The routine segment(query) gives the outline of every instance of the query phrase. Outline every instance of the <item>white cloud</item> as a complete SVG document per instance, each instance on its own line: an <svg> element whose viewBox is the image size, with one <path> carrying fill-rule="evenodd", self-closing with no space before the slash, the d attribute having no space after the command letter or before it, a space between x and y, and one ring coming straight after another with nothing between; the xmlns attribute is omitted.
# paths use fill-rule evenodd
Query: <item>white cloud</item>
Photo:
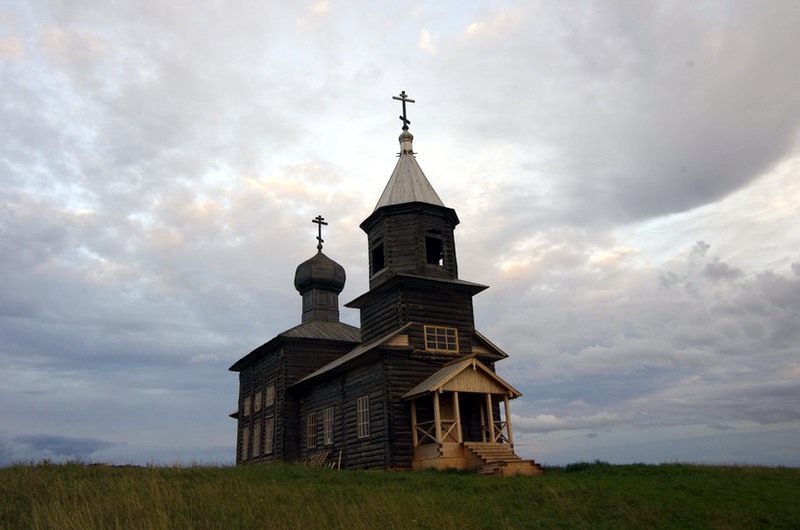
<svg viewBox="0 0 800 530"><path fill-rule="evenodd" d="M315 252L313 216L327 217L326 253L344 265L349 277L342 301L366 291L366 249L358 224L369 214L393 167L400 125L392 95L404 89L418 102L409 109L419 162L446 203L460 213L458 239L461 276L493 287L475 300L477 327L512 355L497 369L526 395L513 406L525 444L536 438L574 448L572 460L592 459L585 430L620 448L620 432L635 428L637 438L728 426L734 434L777 440L776 432L797 432L791 397L797 387L798 258L798 72L785 68L796 37L788 24L792 2L773 2L769 7L712 3L685 8L668 3L615 6L457 4L415 5L250 3L241 5L191 3L11 4L1 19L4 105L0 110L0 273L0 331L4 337L0 420L9 440L44 433L29 418L45 418L49 435L112 445L77 445L109 459L232 453L228 413L236 394L236 378L225 370L236 358L300 320L299 298L291 285L295 266ZM82 419L69 416L113 390L118 396ZM187 421L182 404L200 402L203 410ZM175 449L171 440L192 438L202 445ZM343 309L343 318L357 324L357 313ZM129 424L108 424L123 415ZM145 412L159 406L159 419Z"/></svg>

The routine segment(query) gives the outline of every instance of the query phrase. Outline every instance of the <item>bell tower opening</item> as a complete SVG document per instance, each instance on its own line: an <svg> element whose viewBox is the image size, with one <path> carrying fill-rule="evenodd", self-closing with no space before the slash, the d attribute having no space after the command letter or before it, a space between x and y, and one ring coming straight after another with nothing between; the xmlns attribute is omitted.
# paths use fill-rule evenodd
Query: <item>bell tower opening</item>
<svg viewBox="0 0 800 530"><path fill-rule="evenodd" d="M371 274L374 274L386 267L385 263L384 246L382 242L380 242L372 248L371 255Z"/></svg>
<svg viewBox="0 0 800 530"><path fill-rule="evenodd" d="M436 231L429 231L425 237L426 257L426 263L434 265L443 266L443 260L444 256L443 251L443 242L441 233L436 234Z"/></svg>

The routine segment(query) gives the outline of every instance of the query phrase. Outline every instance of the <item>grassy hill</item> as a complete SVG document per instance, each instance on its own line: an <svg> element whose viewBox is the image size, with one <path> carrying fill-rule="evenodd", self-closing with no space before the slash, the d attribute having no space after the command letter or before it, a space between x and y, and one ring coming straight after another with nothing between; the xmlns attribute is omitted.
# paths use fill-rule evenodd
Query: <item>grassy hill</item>
<svg viewBox="0 0 800 530"><path fill-rule="evenodd" d="M614 466L596 462L548 469L542 477L493 478L460 473L357 471L338 471L285 465L229 467L116 467L78 464L16 466L0 469L0 528L83 528L380 528L439 528L800 528L800 468L720 467L675 464Z"/></svg>

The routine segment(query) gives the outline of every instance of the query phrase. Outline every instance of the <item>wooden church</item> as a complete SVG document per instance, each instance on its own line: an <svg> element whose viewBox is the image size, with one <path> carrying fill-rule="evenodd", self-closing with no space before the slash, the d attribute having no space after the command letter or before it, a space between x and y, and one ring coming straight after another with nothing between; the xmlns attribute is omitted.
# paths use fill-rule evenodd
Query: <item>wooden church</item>
<svg viewBox="0 0 800 530"><path fill-rule="evenodd" d="M320 227L318 253L297 267L294 282L302 298L302 323L277 335L236 362L229 370L239 373L239 408L231 415L238 423L236 463L287 461L316 462L343 468L424 469L472 469L489 475L540 474L541 468L532 461L522 460L514 453L509 401L521 394L495 373L495 363L508 356L475 329L472 297L488 287L458 278L454 230L459 221L455 211L444 205L419 166L414 154L405 103L414 101L400 93L403 109L399 159L373 212L359 225L367 235L370 290L345 305L360 310L360 329L340 322L338 297L345 283L345 269L322 252L322 216L314 220Z"/></svg>

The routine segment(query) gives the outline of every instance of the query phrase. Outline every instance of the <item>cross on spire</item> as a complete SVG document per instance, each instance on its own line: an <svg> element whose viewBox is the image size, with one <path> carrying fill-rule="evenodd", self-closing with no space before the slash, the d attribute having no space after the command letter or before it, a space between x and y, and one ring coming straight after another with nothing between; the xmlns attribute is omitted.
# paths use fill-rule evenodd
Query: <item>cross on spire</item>
<svg viewBox="0 0 800 530"><path fill-rule="evenodd" d="M326 223L323 216L319 215L311 221L313 223L318 224L318 235L316 239L318 240L317 249L320 253L322 249L324 241L322 238L322 225L328 225L328 221Z"/></svg>
<svg viewBox="0 0 800 530"><path fill-rule="evenodd" d="M415 103L415 100L407 98L405 91L401 91L400 96L393 96L393 100L397 100L402 102L402 109L403 115L398 117L403 121L403 125L402 130L407 131L411 122L407 119L406 114L406 102Z"/></svg>

